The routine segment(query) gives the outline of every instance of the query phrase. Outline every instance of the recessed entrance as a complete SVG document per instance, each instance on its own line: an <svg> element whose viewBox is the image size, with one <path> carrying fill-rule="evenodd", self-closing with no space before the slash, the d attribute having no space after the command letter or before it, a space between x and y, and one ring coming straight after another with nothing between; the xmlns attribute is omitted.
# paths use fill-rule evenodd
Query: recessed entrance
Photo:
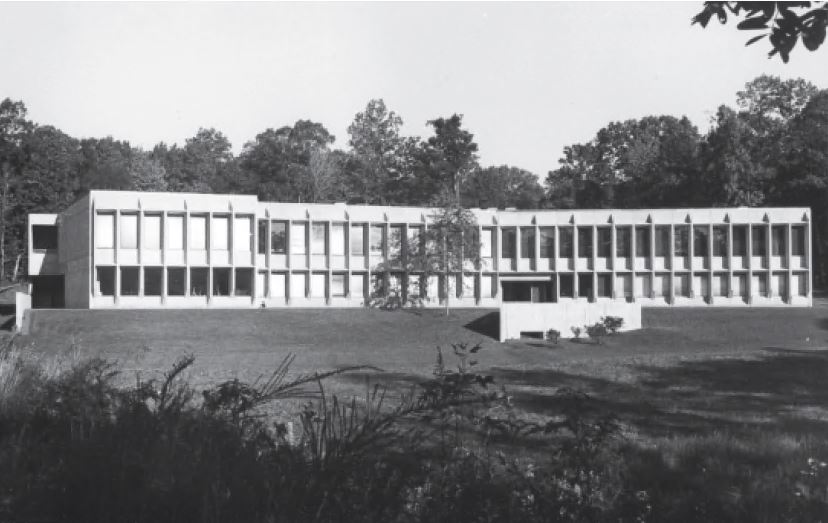
<svg viewBox="0 0 828 523"><path fill-rule="evenodd" d="M32 290L32 308L38 309L51 308L62 308L65 306L64 301L64 275L31 276Z"/></svg>

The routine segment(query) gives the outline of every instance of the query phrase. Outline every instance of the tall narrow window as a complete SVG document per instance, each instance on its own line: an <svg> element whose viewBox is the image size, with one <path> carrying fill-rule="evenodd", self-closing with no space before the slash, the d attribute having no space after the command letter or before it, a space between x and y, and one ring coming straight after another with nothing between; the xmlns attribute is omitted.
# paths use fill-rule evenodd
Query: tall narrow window
<svg viewBox="0 0 828 523"><path fill-rule="evenodd" d="M189 237L189 249L194 250L205 250L207 247L206 237L207 239L207 216L201 215L190 216Z"/></svg>
<svg viewBox="0 0 828 523"><path fill-rule="evenodd" d="M521 235L521 243L520 256L524 259L533 259L535 255L535 231L534 227L521 227L520 231Z"/></svg>
<svg viewBox="0 0 828 523"><path fill-rule="evenodd" d="M143 229L143 238L142 249L149 250L161 250L162 232L162 219L161 215L153 214L148 214L144 216Z"/></svg>
<svg viewBox="0 0 828 523"><path fill-rule="evenodd" d="M234 296L253 296L253 270L249 268L235 268L235 281Z"/></svg>
<svg viewBox="0 0 828 523"><path fill-rule="evenodd" d="M560 249L559 256L562 258L572 258L573 254L573 229L570 227L559 228L560 243L559 248Z"/></svg>
<svg viewBox="0 0 828 523"><path fill-rule="evenodd" d="M355 224L351 226L350 241L350 250L352 256L365 256L365 225L361 224Z"/></svg>
<svg viewBox="0 0 828 523"><path fill-rule="evenodd" d="M186 293L186 268L180 267L169 267L167 270L167 294L170 296L184 296Z"/></svg>
<svg viewBox="0 0 828 523"><path fill-rule="evenodd" d="M144 296L161 296L163 287L163 267L144 267Z"/></svg>
<svg viewBox="0 0 828 523"><path fill-rule="evenodd" d="M120 272L120 294L123 296L138 296L140 288L139 283L140 276L139 275L139 267L121 267Z"/></svg>
<svg viewBox="0 0 828 523"><path fill-rule="evenodd" d="M658 257L665 257L669 256L670 242L670 230L669 226L655 226L655 255Z"/></svg>
<svg viewBox="0 0 828 523"><path fill-rule="evenodd" d="M307 254L307 223L292 223L290 231L290 249L291 255L302 255Z"/></svg>
<svg viewBox="0 0 828 523"><path fill-rule="evenodd" d="M494 230L491 228L483 228L481 236L481 258L491 258L493 250L493 236Z"/></svg>
<svg viewBox="0 0 828 523"><path fill-rule="evenodd" d="M791 239L791 250L793 256L805 256L805 228L802 226L793 226L791 229L792 236Z"/></svg>
<svg viewBox="0 0 828 523"><path fill-rule="evenodd" d="M767 226L756 225L752 227L752 256L767 256Z"/></svg>
<svg viewBox="0 0 828 523"><path fill-rule="evenodd" d="M331 275L331 287L330 291L332 297L342 297L346 296L346 274L340 273L335 273Z"/></svg>
<svg viewBox="0 0 828 523"><path fill-rule="evenodd" d="M706 226L694 226L694 257L704 257L708 256L709 250L709 228Z"/></svg>
<svg viewBox="0 0 828 523"><path fill-rule="evenodd" d="M248 216L236 216L233 221L234 225L233 234L233 251L251 251L252 247L253 234L252 223L252 217Z"/></svg>
<svg viewBox="0 0 828 523"><path fill-rule="evenodd" d="M733 237L732 242L733 256L740 257L747 255L747 226L733 226Z"/></svg>
<svg viewBox="0 0 828 523"><path fill-rule="evenodd" d="M539 256L542 258L555 258L555 248L554 227L541 227L539 230L539 235L540 251Z"/></svg>
<svg viewBox="0 0 828 523"><path fill-rule="evenodd" d="M166 245L168 250L183 250L185 247L185 216L181 215L168 215L166 219L167 228Z"/></svg>
<svg viewBox="0 0 828 523"><path fill-rule="evenodd" d="M686 257L689 253L689 226L684 225L674 227L674 256L679 257Z"/></svg>
<svg viewBox="0 0 828 523"><path fill-rule="evenodd" d="M229 250L229 229L230 223L229 216L213 216L210 229L210 250Z"/></svg>
<svg viewBox="0 0 828 523"><path fill-rule="evenodd" d="M516 252L516 229L513 227L501 229L501 258L515 258Z"/></svg>
<svg viewBox="0 0 828 523"><path fill-rule="evenodd" d="M578 227L578 258L591 258L593 253L593 236L592 227Z"/></svg>
<svg viewBox="0 0 828 523"><path fill-rule="evenodd" d="M230 284L231 278L231 268L213 268L212 296L230 296L231 292L231 288Z"/></svg>
<svg viewBox="0 0 828 523"><path fill-rule="evenodd" d="M650 244L650 227L648 226L635 227L635 231L636 257L648 257L650 254L651 245Z"/></svg>
<svg viewBox="0 0 828 523"><path fill-rule="evenodd" d="M410 225L408 229L407 245L406 246L408 256L420 256L423 252L423 227ZM491 229L489 232L489 254L484 256L485 248L484 244L487 234L485 230L483 232L483 240L481 243L481 257L491 257Z"/></svg>
<svg viewBox="0 0 828 523"><path fill-rule="evenodd" d="M209 268L198 267L200 268L190 268L190 296L207 296L209 293Z"/></svg>
<svg viewBox="0 0 828 523"><path fill-rule="evenodd" d="M785 255L785 246L786 226L782 225L773 225L772 228L772 254L775 256L781 256Z"/></svg>
<svg viewBox="0 0 828 523"><path fill-rule="evenodd" d="M727 227L721 226L715 226L713 229L713 256L722 257L727 255Z"/></svg>
<svg viewBox="0 0 828 523"><path fill-rule="evenodd" d="M114 235L115 227L115 214L111 212L107 213L98 213L95 218L95 240L97 248L108 249L114 248L115 234Z"/></svg>
<svg viewBox="0 0 828 523"><path fill-rule="evenodd" d="M323 223L318 223L314 222L312 226L312 236L311 253L314 254L323 255L327 254L327 224Z"/></svg>
<svg viewBox="0 0 828 523"><path fill-rule="evenodd" d="M119 244L122 249L138 249L138 217L137 213L125 213L120 215L120 227L119 225L120 240Z"/></svg>
<svg viewBox="0 0 828 523"><path fill-rule="evenodd" d="M272 254L286 254L287 242L287 222L283 221L277 221L271 221L270 246Z"/></svg>
<svg viewBox="0 0 828 523"><path fill-rule="evenodd" d="M345 223L331 223L330 242L331 255L336 256L345 256Z"/></svg>
<svg viewBox="0 0 828 523"><path fill-rule="evenodd" d="M393 225L389 227L388 251L388 255L391 260L399 261L402 255L403 227L400 225Z"/></svg>
<svg viewBox="0 0 828 523"><path fill-rule="evenodd" d="M97 294L104 296L115 296L115 267L109 266L96 267L96 286Z"/></svg>
<svg viewBox="0 0 828 523"><path fill-rule="evenodd" d="M598 257L607 258L611 256L612 249L611 240L611 231L609 227L599 227L597 230Z"/></svg>
<svg viewBox="0 0 828 523"><path fill-rule="evenodd" d="M616 256L622 258L628 258L631 253L631 228L627 227L618 227L616 230Z"/></svg>
<svg viewBox="0 0 828 523"><path fill-rule="evenodd" d="M369 244L370 254L374 256L381 256L384 251L384 225L370 225L370 238Z"/></svg>

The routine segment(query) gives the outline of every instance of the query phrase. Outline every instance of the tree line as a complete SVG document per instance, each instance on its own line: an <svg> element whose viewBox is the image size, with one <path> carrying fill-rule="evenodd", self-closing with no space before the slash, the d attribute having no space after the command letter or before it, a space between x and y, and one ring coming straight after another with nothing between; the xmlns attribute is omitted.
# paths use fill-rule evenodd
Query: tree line
<svg viewBox="0 0 828 523"><path fill-rule="evenodd" d="M632 208L641 207L802 205L813 208L815 278L825 285L828 266L822 259L828 245L828 93L801 79L784 80L763 74L736 94L736 107L720 106L705 135L685 117L662 115L609 123L587 142L565 146L557 168L548 173L542 185L537 175L515 166L481 166L473 133L463 125L462 114L429 120L430 137L403 136L403 119L380 99L371 100L347 128L346 148L334 148L335 138L321 123L301 119L290 126L266 129L245 144L239 154L234 154L230 140L218 129L202 128L182 145L159 143L148 151L115 137L77 139L50 125L40 125L29 120L24 102L7 99L0 102L0 258L0 278L6 276L25 254L25 217L32 212L57 212L91 189L104 189L255 194L266 201L365 203L387 205L440 205L449 200L466 207L567 208Z"/></svg>

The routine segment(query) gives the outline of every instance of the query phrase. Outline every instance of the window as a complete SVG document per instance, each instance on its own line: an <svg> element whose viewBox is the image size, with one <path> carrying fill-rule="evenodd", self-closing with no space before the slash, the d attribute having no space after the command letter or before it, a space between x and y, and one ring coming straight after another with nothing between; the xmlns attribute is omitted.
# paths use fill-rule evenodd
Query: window
<svg viewBox="0 0 828 523"><path fill-rule="evenodd" d="M138 249L138 217L137 213L130 213L120 215L120 227L119 225L120 239L119 246L123 249Z"/></svg>
<svg viewBox="0 0 828 523"><path fill-rule="evenodd" d="M283 221L275 221L271 221L270 244L271 254L286 254L287 242L287 222Z"/></svg>
<svg viewBox="0 0 828 523"><path fill-rule="evenodd" d="M384 225L370 225L370 240L369 244L370 254L374 256L381 256L384 252Z"/></svg>
<svg viewBox="0 0 828 523"><path fill-rule="evenodd" d="M747 253L747 226L734 226L733 231L732 248L734 257L744 257Z"/></svg>
<svg viewBox="0 0 828 523"><path fill-rule="evenodd" d="M383 273L372 273L371 276L371 284L370 295L376 297L385 296L385 279Z"/></svg>
<svg viewBox="0 0 828 523"><path fill-rule="evenodd" d="M268 273L265 271L258 271L256 274L256 297L267 297L268 281Z"/></svg>
<svg viewBox="0 0 828 523"><path fill-rule="evenodd" d="M752 256L766 256L767 252L767 245L766 236L767 226L756 225L752 227Z"/></svg>
<svg viewBox="0 0 828 523"><path fill-rule="evenodd" d="M389 251L388 255L390 259L399 261L402 255L403 227L400 225L392 225L389 229L389 242L388 240Z"/></svg>
<svg viewBox="0 0 828 523"><path fill-rule="evenodd" d="M115 296L115 267L96 267L96 293L103 296Z"/></svg>
<svg viewBox="0 0 828 523"><path fill-rule="evenodd" d="M501 228L501 258L514 258L516 254L516 228Z"/></svg>
<svg viewBox="0 0 828 523"><path fill-rule="evenodd" d="M190 296L207 296L209 293L209 268L190 268Z"/></svg>
<svg viewBox="0 0 828 523"><path fill-rule="evenodd" d="M163 267L144 267L144 296L161 296L163 287Z"/></svg>
<svg viewBox="0 0 828 523"><path fill-rule="evenodd" d="M719 257L723 257L727 255L727 227L721 226L713 227L713 255Z"/></svg>
<svg viewBox="0 0 828 523"><path fill-rule="evenodd" d="M786 298L788 297L788 288L787 284L788 282L786 273L774 273L772 277L774 281L775 287L775 295L779 297Z"/></svg>
<svg viewBox="0 0 828 523"><path fill-rule="evenodd" d="M307 254L307 242L306 238L307 230L307 223L292 223L290 230L290 251L291 255L303 255Z"/></svg>
<svg viewBox="0 0 828 523"><path fill-rule="evenodd" d="M574 298L574 278L573 274L560 274L559 279L559 293L560 297L565 298Z"/></svg>
<svg viewBox="0 0 828 523"><path fill-rule="evenodd" d="M572 258L573 254L573 229L570 227L566 227L562 228L559 228L559 243L560 241L559 250L560 248L559 256L562 258Z"/></svg>
<svg viewBox="0 0 828 523"><path fill-rule="evenodd" d="M365 256L365 227L363 224L351 225L350 245L351 256Z"/></svg>
<svg viewBox="0 0 828 523"><path fill-rule="evenodd" d="M630 298L633 296L632 275L630 274L618 274L616 277L616 295L622 296L626 298Z"/></svg>
<svg viewBox="0 0 828 523"><path fill-rule="evenodd" d="M233 250L250 252L252 248L253 240L252 217L248 216L234 216L233 245Z"/></svg>
<svg viewBox="0 0 828 523"><path fill-rule="evenodd" d="M162 228L162 219L161 215L145 215L143 225L143 238L142 249L149 250L161 250Z"/></svg>
<svg viewBox="0 0 828 523"><path fill-rule="evenodd" d="M290 299L299 299L307 297L307 273L294 273L290 275Z"/></svg>
<svg viewBox="0 0 828 523"><path fill-rule="evenodd" d="M597 274L597 297L606 297L608 298L612 296L612 274Z"/></svg>
<svg viewBox="0 0 828 523"><path fill-rule="evenodd" d="M185 216L181 215L168 215L166 219L167 227L166 244L168 250L183 250L185 247Z"/></svg>
<svg viewBox="0 0 828 523"><path fill-rule="evenodd" d="M229 268L213 268L212 296L230 296L231 287L230 282L231 273Z"/></svg>
<svg viewBox="0 0 828 523"><path fill-rule="evenodd" d="M650 298L652 291L652 282L651 278L649 274L636 274L635 277L635 287L634 289L635 297L640 298Z"/></svg>
<svg viewBox="0 0 828 523"><path fill-rule="evenodd" d="M480 294L481 298L490 298L494 296L493 290L495 289L494 282L494 276L482 275L480 282Z"/></svg>
<svg viewBox="0 0 828 523"><path fill-rule="evenodd" d="M774 225L771 230L772 238L772 254L775 256L785 256L785 244L786 226L782 225Z"/></svg>
<svg viewBox="0 0 828 523"><path fill-rule="evenodd" d="M38 250L43 250L58 249L58 228L54 225L32 225L32 239L33 249Z"/></svg>
<svg viewBox="0 0 828 523"><path fill-rule="evenodd" d="M327 224L315 222L312 224L311 247L311 253L317 255L323 255L327 254Z"/></svg>
<svg viewBox="0 0 828 523"><path fill-rule="evenodd" d="M235 268L235 283L234 296L253 296L253 270L249 268Z"/></svg>
<svg viewBox="0 0 828 523"><path fill-rule="evenodd" d="M207 236L207 216L203 215L190 216L189 243L189 249L194 250L206 250L207 246L206 240Z"/></svg>
<svg viewBox="0 0 828 523"><path fill-rule="evenodd" d="M601 227L597 229L598 257L605 258L611 257L612 249L611 229L608 227Z"/></svg>
<svg viewBox="0 0 828 523"><path fill-rule="evenodd" d="M110 249L114 248L115 230L115 213L98 213L95 218L95 239L96 247Z"/></svg>
<svg viewBox="0 0 828 523"><path fill-rule="evenodd" d="M120 282L120 294L123 296L138 296L140 288L139 283L139 267L121 267L120 274L121 281Z"/></svg>
<svg viewBox="0 0 828 523"><path fill-rule="evenodd" d="M257 253L260 254L267 254L267 230L268 224L267 220L258 220Z"/></svg>
<svg viewBox="0 0 828 523"><path fill-rule="evenodd" d="M658 296L665 298L669 298L670 294L670 274L655 274L655 288Z"/></svg>
<svg viewBox="0 0 828 523"><path fill-rule="evenodd" d="M535 255L535 232L534 227L520 227L521 241L520 257L524 259L533 259Z"/></svg>
<svg viewBox="0 0 828 523"><path fill-rule="evenodd" d="M493 236L494 230L491 228L483 228L481 236L481 252L480 254L481 258L491 258L493 250Z"/></svg>
<svg viewBox="0 0 828 523"><path fill-rule="evenodd" d="M768 289L767 274L753 274L753 294L763 297L768 297Z"/></svg>
<svg viewBox="0 0 828 523"><path fill-rule="evenodd" d="M331 255L336 256L345 256L345 223L333 223L331 226L331 236L330 243Z"/></svg>
<svg viewBox="0 0 828 523"><path fill-rule="evenodd" d="M421 275L408 275L407 280L407 296L409 299L416 298L420 298L424 297L424 289L423 285L424 277Z"/></svg>
<svg viewBox="0 0 828 523"><path fill-rule="evenodd" d="M311 276L311 297L318 298L324 298L327 296L326 291L326 273L313 273Z"/></svg>
<svg viewBox="0 0 828 523"><path fill-rule="evenodd" d="M555 258L555 250L554 227L542 227L538 229L539 233L539 238L540 250L539 257L544 258Z"/></svg>
<svg viewBox="0 0 828 523"><path fill-rule="evenodd" d="M690 227L683 225L681 226L674 226L674 256L679 257L685 257L689 255Z"/></svg>
<svg viewBox="0 0 828 523"><path fill-rule="evenodd" d="M210 250L229 250L229 231L230 223L229 216L213 216L210 231Z"/></svg>
<svg viewBox="0 0 828 523"><path fill-rule="evenodd" d="M592 301L594 297L593 277L593 273L579 273L578 276L578 296L581 298L586 298Z"/></svg>
<svg viewBox="0 0 828 523"><path fill-rule="evenodd" d="M631 252L631 229L628 227L621 227L616 229L616 257L626 258L630 256Z"/></svg>
<svg viewBox="0 0 828 523"><path fill-rule="evenodd" d="M593 242L592 227L578 227L578 258L591 258L593 253Z"/></svg>
<svg viewBox="0 0 828 523"><path fill-rule="evenodd" d="M179 267L173 268L171 267L167 269L167 292L168 296L184 296L186 293L186 269Z"/></svg>
<svg viewBox="0 0 828 523"><path fill-rule="evenodd" d="M805 256L805 228L802 226L795 226L791 228L792 237L791 238L791 248L792 256Z"/></svg>
<svg viewBox="0 0 828 523"><path fill-rule="evenodd" d="M655 255L658 257L669 257L670 241L670 226L655 226Z"/></svg>
<svg viewBox="0 0 828 523"><path fill-rule="evenodd" d="M365 290L365 279L366 275L363 273L352 273L349 284L351 296L355 298L364 298Z"/></svg>
<svg viewBox="0 0 828 523"><path fill-rule="evenodd" d="M287 273L279 273L271 273L270 282L270 296L273 298L286 298L286 288Z"/></svg>
<svg viewBox="0 0 828 523"><path fill-rule="evenodd" d="M342 297L346 296L346 275L341 273L335 273L331 275L331 297Z"/></svg>
<svg viewBox="0 0 828 523"><path fill-rule="evenodd" d="M689 297L690 282L688 274L675 274L673 277L674 295L680 297Z"/></svg>
<svg viewBox="0 0 828 523"><path fill-rule="evenodd" d="M709 250L709 230L708 226L694 226L694 257L704 257L708 256Z"/></svg>
<svg viewBox="0 0 828 523"><path fill-rule="evenodd" d="M413 256L418 256L422 254L423 230L423 226L409 226L408 228L407 250L407 254ZM491 229L489 235L489 252L488 256L491 257ZM486 234L485 230L483 236L485 241ZM480 257L485 257L482 253ZM481 244L481 250L484 248Z"/></svg>
<svg viewBox="0 0 828 523"><path fill-rule="evenodd" d="M635 228L636 257L648 257L650 254L650 226L641 226Z"/></svg>
<svg viewBox="0 0 828 523"><path fill-rule="evenodd" d="M727 274L714 274L712 281L712 295L715 297L727 297L729 294L729 279Z"/></svg>

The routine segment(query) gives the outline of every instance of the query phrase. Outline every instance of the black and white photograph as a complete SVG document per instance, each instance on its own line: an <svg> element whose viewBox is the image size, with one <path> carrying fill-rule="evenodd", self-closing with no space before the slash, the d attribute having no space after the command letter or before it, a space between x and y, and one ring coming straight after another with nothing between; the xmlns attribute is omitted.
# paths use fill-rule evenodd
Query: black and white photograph
<svg viewBox="0 0 828 523"><path fill-rule="evenodd" d="M0 523L498 523L828 523L828 2L391 2L0 2Z"/></svg>

